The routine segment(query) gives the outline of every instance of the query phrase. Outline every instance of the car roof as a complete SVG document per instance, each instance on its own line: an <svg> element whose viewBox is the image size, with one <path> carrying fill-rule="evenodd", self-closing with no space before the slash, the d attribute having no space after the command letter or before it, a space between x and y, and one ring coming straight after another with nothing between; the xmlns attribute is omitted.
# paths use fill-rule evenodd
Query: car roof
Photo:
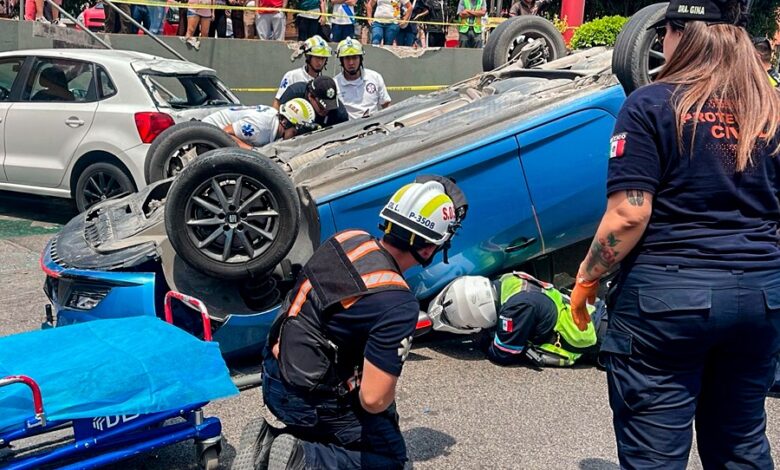
<svg viewBox="0 0 780 470"><path fill-rule="evenodd" d="M193 74L215 74L214 70L194 63L174 59L170 59L140 52L126 50L90 49L38 49L22 50L0 53L0 57L26 55L65 58L95 62L108 66L126 66L129 62L136 71L147 70L164 73Z"/></svg>

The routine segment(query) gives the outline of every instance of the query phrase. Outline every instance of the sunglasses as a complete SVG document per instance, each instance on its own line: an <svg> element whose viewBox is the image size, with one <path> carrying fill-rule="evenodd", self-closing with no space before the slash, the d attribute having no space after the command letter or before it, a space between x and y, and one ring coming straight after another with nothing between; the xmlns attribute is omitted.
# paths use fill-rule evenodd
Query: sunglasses
<svg viewBox="0 0 780 470"><path fill-rule="evenodd" d="M671 27L672 30L679 31L684 31L686 23L679 21L675 20L671 20L663 25L657 26L655 30L659 42L663 42L667 34L667 25Z"/></svg>
<svg viewBox="0 0 780 470"><path fill-rule="evenodd" d="M659 42L663 42L667 33L667 29L665 24L660 26L656 27L655 31Z"/></svg>

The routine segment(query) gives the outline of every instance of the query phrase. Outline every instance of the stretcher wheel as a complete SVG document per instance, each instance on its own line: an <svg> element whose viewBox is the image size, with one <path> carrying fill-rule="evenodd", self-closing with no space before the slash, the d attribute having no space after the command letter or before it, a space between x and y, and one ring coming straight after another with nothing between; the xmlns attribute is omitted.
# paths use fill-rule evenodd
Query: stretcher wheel
<svg viewBox="0 0 780 470"><path fill-rule="evenodd" d="M200 455L199 467L204 470L215 470L219 469L219 451L216 445L207 449Z"/></svg>

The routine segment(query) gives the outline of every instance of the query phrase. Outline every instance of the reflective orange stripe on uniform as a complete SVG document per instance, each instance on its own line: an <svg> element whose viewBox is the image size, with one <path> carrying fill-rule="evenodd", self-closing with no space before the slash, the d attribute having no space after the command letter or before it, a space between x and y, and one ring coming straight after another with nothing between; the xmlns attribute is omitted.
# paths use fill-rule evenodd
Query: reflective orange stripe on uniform
<svg viewBox="0 0 780 470"><path fill-rule="evenodd" d="M303 306L312 287L311 282L307 279L301 286L295 297L293 302L290 307L288 312L288 316L297 316L300 312Z"/></svg>
<svg viewBox="0 0 780 470"><path fill-rule="evenodd" d="M403 287L408 289L408 286L402 276L392 271L384 270L382 271L377 271L361 276L367 288L369 289L391 285Z"/></svg>
<svg viewBox="0 0 780 470"><path fill-rule="evenodd" d="M348 240L356 236L361 235L367 235L367 232L359 230L352 230L343 232L335 236L335 238L339 243L343 243Z"/></svg>
<svg viewBox="0 0 780 470"><path fill-rule="evenodd" d="M377 251L381 248L379 246L374 240L370 240L365 242L354 249L347 254L349 260L354 263L355 261L372 252Z"/></svg>

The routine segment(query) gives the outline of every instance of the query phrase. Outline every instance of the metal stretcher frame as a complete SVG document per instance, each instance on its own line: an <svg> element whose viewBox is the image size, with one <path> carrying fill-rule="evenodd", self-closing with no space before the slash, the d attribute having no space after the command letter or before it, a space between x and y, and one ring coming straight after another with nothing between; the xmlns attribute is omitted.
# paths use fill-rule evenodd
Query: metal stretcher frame
<svg viewBox="0 0 780 470"><path fill-rule="evenodd" d="M202 408L206 403L189 404L178 409L163 412L139 415L85 418L66 421L47 421L45 410L45 400L38 385L33 378L21 375L0 378L0 387L22 384L29 388L33 398L34 415L20 424L18 428L0 434L0 448L10 446L12 442L43 435L66 428L72 428L74 440L50 450L0 462L0 468L11 470L37 469L45 465L68 462L57 467L63 469L86 469L99 467L143 453L148 452L190 439L195 439L198 456L202 461L205 451L216 446L218 455L221 449L221 423L217 417L204 417ZM211 327L205 307L176 292L170 292L166 297L166 321L172 324L171 299L178 299L189 307L200 311L206 340L211 341ZM185 420L169 424L163 424L172 418L182 418Z"/></svg>

